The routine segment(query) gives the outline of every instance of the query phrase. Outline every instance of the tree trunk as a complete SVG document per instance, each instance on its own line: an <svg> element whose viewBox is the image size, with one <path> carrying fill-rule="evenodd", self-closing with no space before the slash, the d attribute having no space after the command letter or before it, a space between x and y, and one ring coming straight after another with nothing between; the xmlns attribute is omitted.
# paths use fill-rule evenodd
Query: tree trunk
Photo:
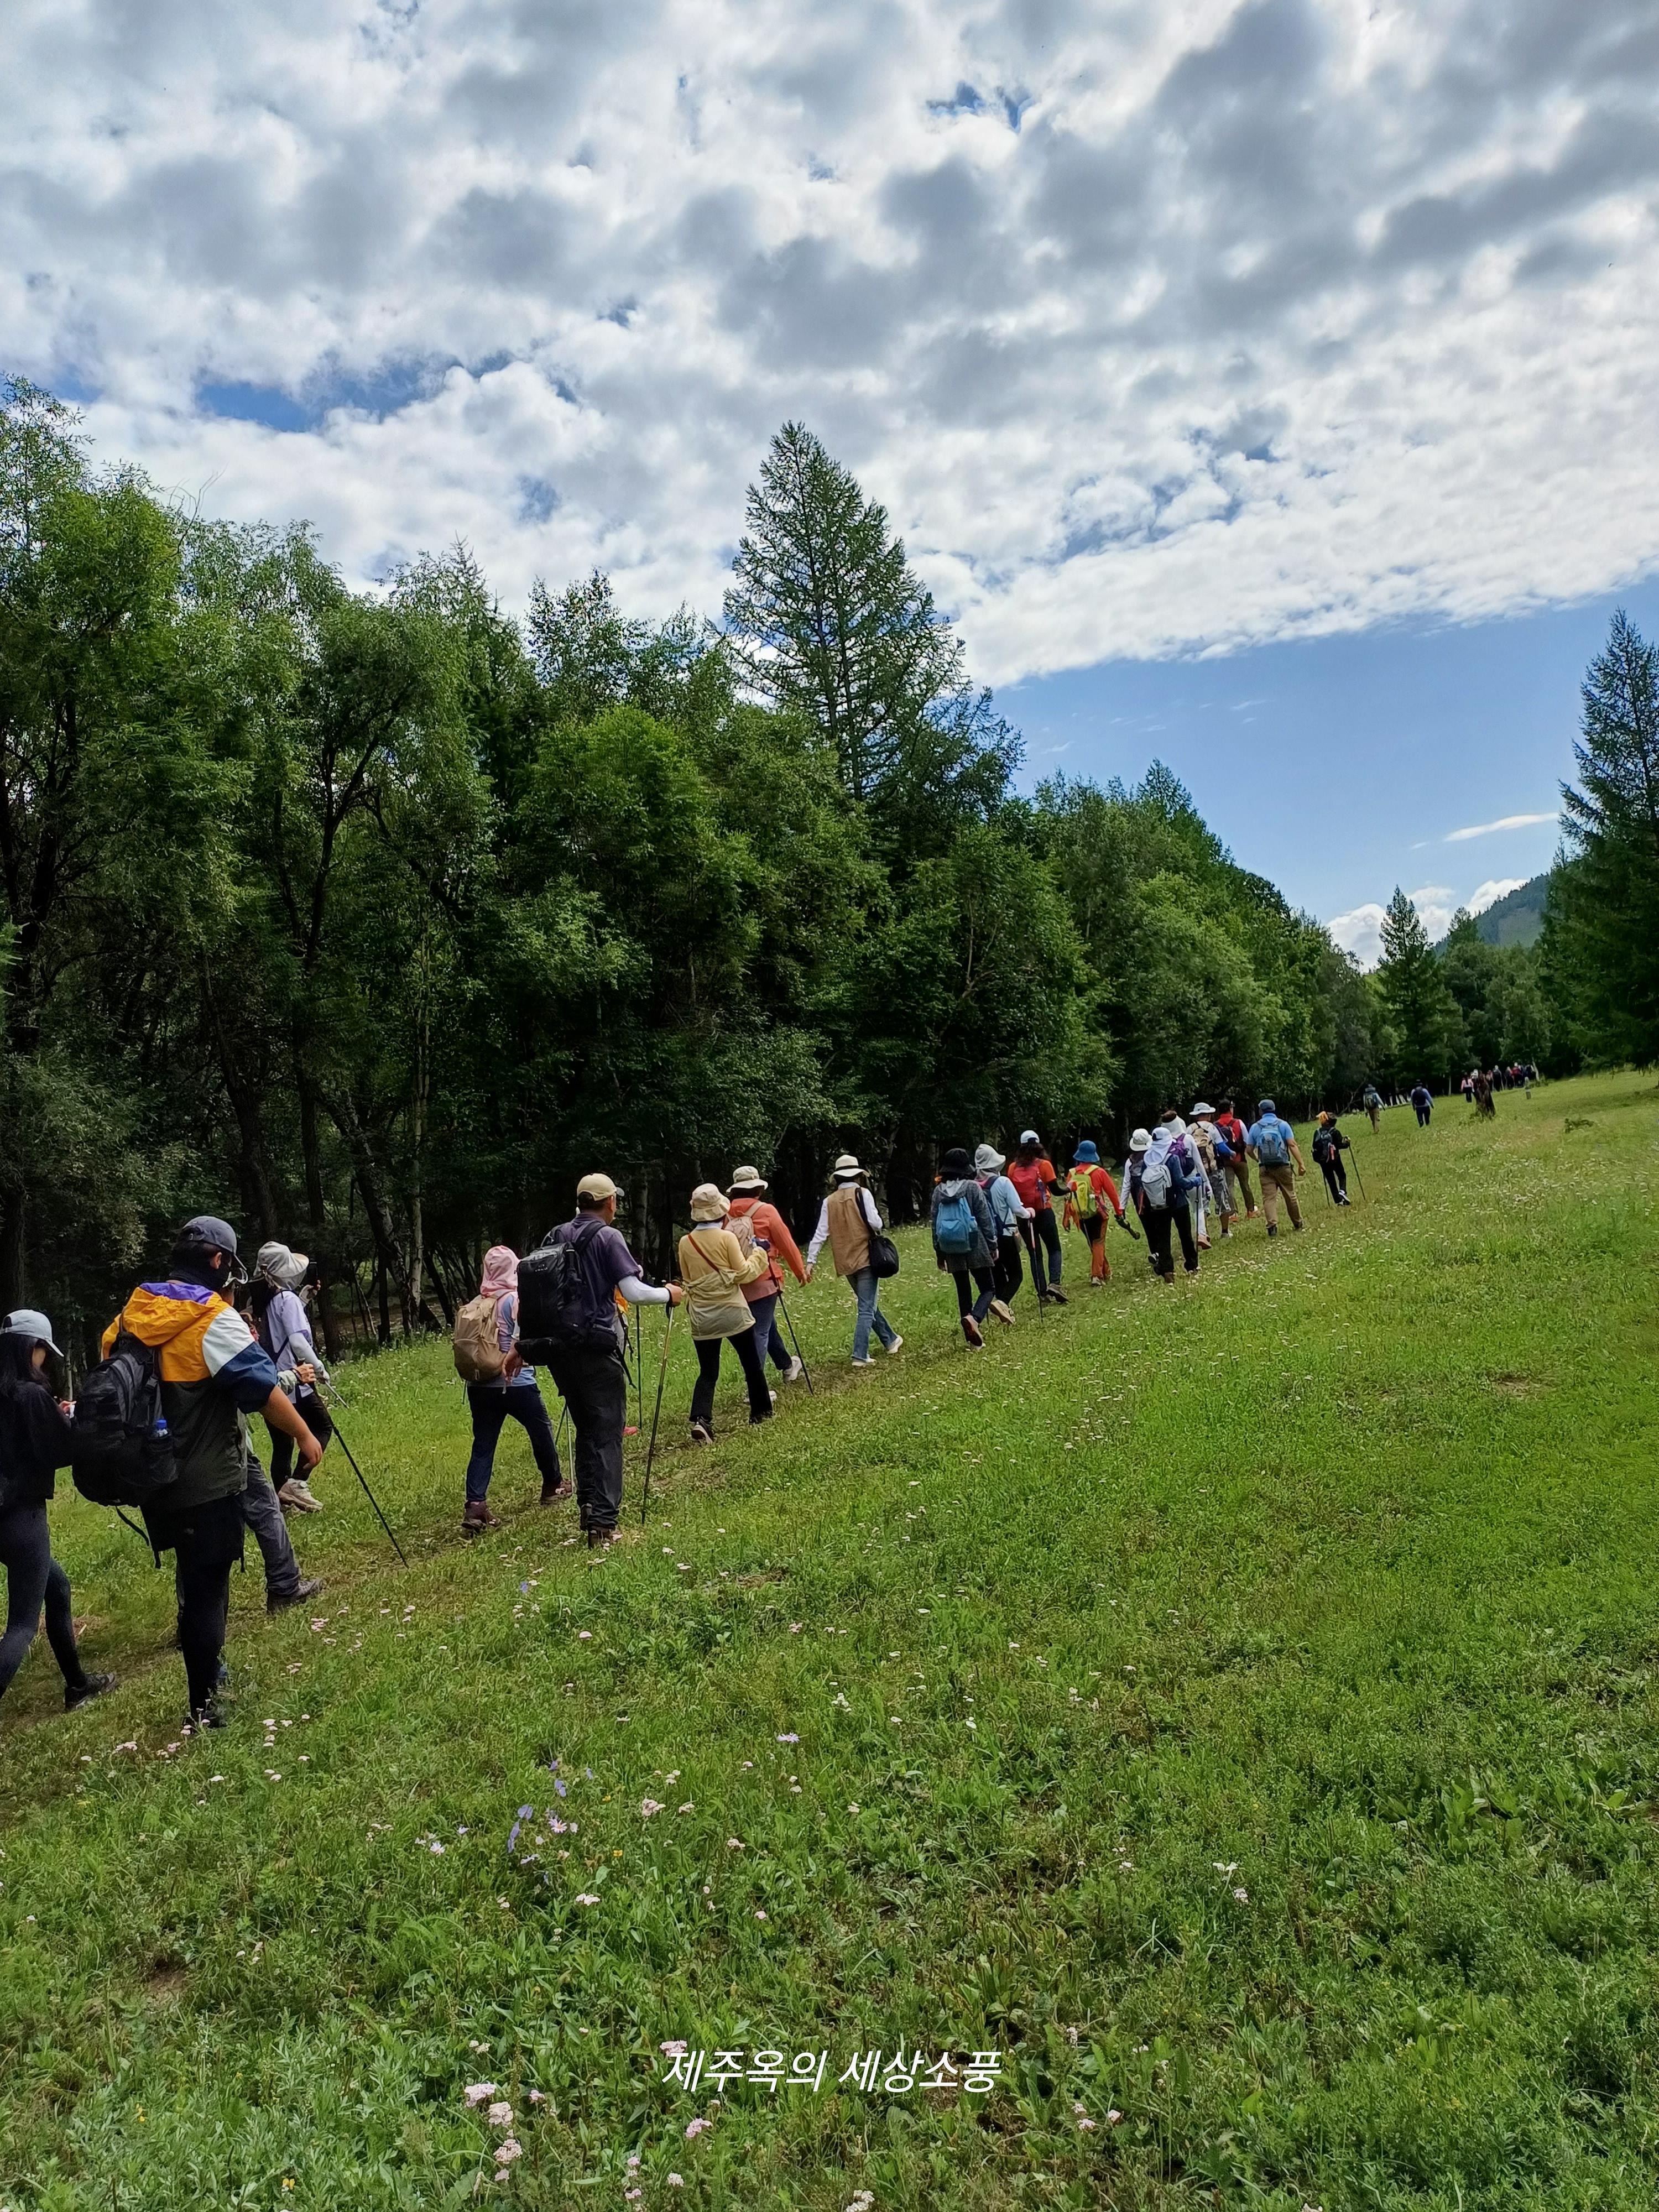
<svg viewBox="0 0 1659 2212"><path fill-rule="evenodd" d="M27 1197L24 1188L16 1183L0 1187L0 1312L8 1312L23 1304L27 1293L25 1231L27 1217Z"/></svg>
<svg viewBox="0 0 1659 2212"><path fill-rule="evenodd" d="M307 1071L297 1035L293 1049L294 1072L313 1258L318 1263L320 1278L318 1304L324 1332L325 1356L331 1362L339 1356L342 1340L331 1294L331 1269L326 1248L328 1240L318 1117L319 1099L316 1087Z"/></svg>

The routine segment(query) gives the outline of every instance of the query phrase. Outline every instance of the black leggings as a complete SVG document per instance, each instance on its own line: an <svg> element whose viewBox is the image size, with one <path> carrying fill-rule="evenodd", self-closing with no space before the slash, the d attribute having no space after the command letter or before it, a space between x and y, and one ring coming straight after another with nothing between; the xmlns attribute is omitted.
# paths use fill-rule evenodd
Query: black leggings
<svg viewBox="0 0 1659 2212"><path fill-rule="evenodd" d="M34 1637L44 1604L48 1639L67 1686L76 1688L85 1680L73 1632L70 1583L64 1569L52 1556L46 1505L43 1502L17 1504L0 1513L0 1564L5 1566L8 1581L8 1615L3 1638L0 1638L0 1697L3 1695L19 1669Z"/></svg>
<svg viewBox="0 0 1659 2212"><path fill-rule="evenodd" d="M216 1686L228 1622L230 1569L241 1559L246 1527L242 1495L238 1494L167 1514L147 1513L147 1524L156 1549L174 1551L179 1642L186 1672L190 1710L195 1716L211 1702Z"/></svg>
<svg viewBox="0 0 1659 2212"><path fill-rule="evenodd" d="M335 1431L325 1401L319 1392L301 1390L295 1401L295 1408L319 1445L325 1449ZM279 1491L291 1477L295 1443L288 1434L273 1429L270 1433L271 1442L270 1478L273 1487Z"/></svg>
<svg viewBox="0 0 1659 2212"><path fill-rule="evenodd" d="M750 1423L757 1423L771 1417L774 1409L755 1329L752 1326L729 1339L715 1338L695 1340L700 1370L691 1401L690 1420L712 1431L713 1409L722 1344L729 1340L736 1352L747 1385Z"/></svg>
<svg viewBox="0 0 1659 2212"><path fill-rule="evenodd" d="M961 1316L965 1318L971 1313L976 1323L983 1319L996 1290L994 1271L988 1267L974 1267L952 1270ZM969 1297L969 1278L978 1296Z"/></svg>
<svg viewBox="0 0 1659 2212"><path fill-rule="evenodd" d="M1006 1303L1012 1300L1020 1288L1023 1281L1022 1255L1024 1248L1021 1238L1016 1234L1003 1237L1000 1243L994 1269L995 1294Z"/></svg>
<svg viewBox="0 0 1659 2212"><path fill-rule="evenodd" d="M1060 1229L1052 1206L1043 1206L1036 1210L1031 1225L1036 1237L1047 1249L1047 1283L1057 1286L1061 1280L1062 1243ZM1043 1287L1043 1274L1041 1255L1037 1255L1033 1264L1033 1285L1040 1290Z"/></svg>
<svg viewBox="0 0 1659 2212"><path fill-rule="evenodd" d="M1146 1206L1143 1217L1150 1252L1158 1274L1172 1279L1174 1272L1171 1243L1172 1232L1178 1231L1186 1273L1198 1273L1199 1261L1192 1228L1188 1202L1184 1198L1165 1207Z"/></svg>
<svg viewBox="0 0 1659 2212"><path fill-rule="evenodd" d="M1333 1202L1341 1203L1346 1194L1346 1169L1339 1155L1335 1159L1321 1163L1322 1170Z"/></svg>

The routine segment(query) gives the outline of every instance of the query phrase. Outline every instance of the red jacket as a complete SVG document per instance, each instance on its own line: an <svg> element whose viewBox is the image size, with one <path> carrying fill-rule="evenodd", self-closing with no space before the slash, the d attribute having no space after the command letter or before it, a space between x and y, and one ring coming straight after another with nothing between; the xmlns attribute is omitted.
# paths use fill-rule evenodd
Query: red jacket
<svg viewBox="0 0 1659 2212"><path fill-rule="evenodd" d="M743 1287L745 1298L753 1304L781 1290L784 1276L778 1260L782 1259L802 1285L807 1281L804 1261L787 1224L775 1208L763 1200L739 1198L732 1200L732 1219L747 1218L757 1247L766 1246L770 1261L767 1273Z"/></svg>

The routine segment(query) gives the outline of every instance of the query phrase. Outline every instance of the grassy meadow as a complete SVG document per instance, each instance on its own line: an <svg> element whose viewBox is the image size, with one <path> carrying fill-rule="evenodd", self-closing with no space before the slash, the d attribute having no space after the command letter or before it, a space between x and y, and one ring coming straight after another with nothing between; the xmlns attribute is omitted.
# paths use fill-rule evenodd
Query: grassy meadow
<svg viewBox="0 0 1659 2212"><path fill-rule="evenodd" d="M119 1691L67 1719L43 1638L0 1711L0 2201L11 2212L462 2206L912 2208L1237 2206L1651 2212L1659 2180L1659 1745L1655 1228L1659 1094L1629 1075L1501 1097L1495 1126L1442 1101L1427 1133L1401 1108L1353 1135L1369 1201L1339 1214L1307 1176L1308 1234L1269 1245L1257 1220L1167 1291L1114 1230L1112 1285L1091 1293L1081 1237L1067 1238L1068 1307L963 1349L951 1290L914 1234L884 1303L907 1338L898 1358L850 1371L851 1299L827 1273L790 1301L817 1383L751 1436L729 1370L712 1451L682 1443L694 1363L678 1329L648 1526L639 1528L641 1443L630 1445L628 1541L590 1558L568 1505L542 1511L523 1437L508 1428L491 1497L506 1525L475 1545L459 1537L466 1409L442 1344L391 1352L345 1370L343 1428L411 1558L398 1566L337 1450L295 1541L328 1589L306 1615L265 1620L257 1552L233 1589L234 1725L186 1742L167 1576L118 1522L61 1492L53 1516L92 1665L121 1669ZM824 2066L821 2082L749 2081L760 2052Z"/></svg>

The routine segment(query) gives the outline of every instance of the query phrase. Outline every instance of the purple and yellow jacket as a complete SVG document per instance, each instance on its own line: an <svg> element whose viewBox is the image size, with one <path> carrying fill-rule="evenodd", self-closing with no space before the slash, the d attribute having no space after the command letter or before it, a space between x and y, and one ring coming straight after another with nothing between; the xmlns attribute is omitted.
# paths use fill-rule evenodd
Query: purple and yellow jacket
<svg viewBox="0 0 1659 2212"><path fill-rule="evenodd" d="M103 1351L106 1356L123 1329L156 1352L163 1405L179 1471L179 1488L167 1493L168 1512L240 1493L246 1486L246 1413L263 1408L277 1383L276 1370L240 1315L216 1291L189 1281L168 1280L140 1285L103 1336Z"/></svg>

